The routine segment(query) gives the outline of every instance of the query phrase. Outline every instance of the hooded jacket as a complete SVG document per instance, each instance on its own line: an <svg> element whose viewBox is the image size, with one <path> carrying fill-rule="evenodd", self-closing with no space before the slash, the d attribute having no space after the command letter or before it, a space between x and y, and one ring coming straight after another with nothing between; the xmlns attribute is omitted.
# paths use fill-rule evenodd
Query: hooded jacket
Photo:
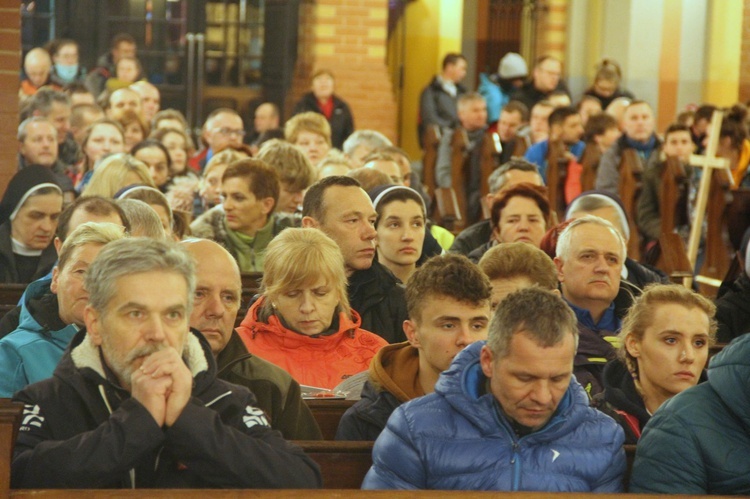
<svg viewBox="0 0 750 499"><path fill-rule="evenodd" d="M28 286L22 305L17 329L0 341L0 397L10 398L17 391L29 385L50 377L55 369L69 343L79 329L75 326L63 324L58 314L59 307L57 296L50 291L51 277L35 281Z"/></svg>
<svg viewBox="0 0 750 499"><path fill-rule="evenodd" d="M360 400L347 410L341 418L336 434L336 440L376 440L386 425L388 419L394 410L403 403L425 394L418 379L419 367L419 351L407 342L384 346L372 360L369 370L369 379L364 385Z"/></svg>
<svg viewBox="0 0 750 499"><path fill-rule="evenodd" d="M338 330L330 335L323 334L314 336L308 336L294 331L285 326L277 315L271 315L265 322L258 317L266 297L261 297L252 305L237 331L250 352L282 368L301 384L328 389L333 388L347 378L368 369L371 360L380 348L387 344L382 338L359 327L361 322L358 314L353 309L351 320L343 313L338 314Z"/></svg>
<svg viewBox="0 0 750 499"><path fill-rule="evenodd" d="M636 389L632 376L624 363L617 359L608 363L604 368L602 377L603 391L594 397L592 405L617 421L625 432L625 444L636 444L644 427L651 417L647 410L643 399Z"/></svg>
<svg viewBox="0 0 750 499"><path fill-rule="evenodd" d="M663 404L650 420L638 444L630 482L630 491L636 493L660 493L693 495L750 495L750 335L742 335L711 359L708 371L708 381L683 391Z"/></svg>
<svg viewBox="0 0 750 499"><path fill-rule="evenodd" d="M611 418L588 406L588 398L578 383L573 379L549 422L542 429L518 438L492 393L483 393L487 382L479 363L480 351L487 342L481 341L469 346L457 355L448 371L441 374L434 393L401 405L392 415L386 428L376 442L373 451L373 465L362 484L364 489L418 489L587 492L617 492L622 490L625 467L622 429Z"/></svg>
<svg viewBox="0 0 750 499"><path fill-rule="evenodd" d="M258 407L262 408L269 419L272 428L281 432L286 440L322 440L322 434L314 417L302 398L300 386L286 371L248 352L242 340L234 330L225 348L217 355L218 377L228 382L247 387L257 397Z"/></svg>
<svg viewBox="0 0 750 499"><path fill-rule="evenodd" d="M114 377L103 362L100 350L90 340L83 330L77 334L55 371L54 377L28 387L17 394L14 399L25 404L23 418L13 456L11 484L12 488L193 488L218 487L293 488L320 487L321 479L317 465L298 448L284 441L279 433L270 429L263 413L256 405L254 396L245 388L216 379L216 366L208 344L196 330L187 336L185 360L193 376L192 396L172 427L159 427L146 408L113 381Z"/></svg>

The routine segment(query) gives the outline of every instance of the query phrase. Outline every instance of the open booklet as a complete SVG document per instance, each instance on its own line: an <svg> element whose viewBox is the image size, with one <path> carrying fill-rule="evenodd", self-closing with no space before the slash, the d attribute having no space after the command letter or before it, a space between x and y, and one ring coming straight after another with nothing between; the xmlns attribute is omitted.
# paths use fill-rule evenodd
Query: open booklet
<svg viewBox="0 0 750 499"><path fill-rule="evenodd" d="M349 377L332 389L323 388L306 385L300 385L303 399L335 399L360 400L362 388L368 377L368 371L366 370Z"/></svg>

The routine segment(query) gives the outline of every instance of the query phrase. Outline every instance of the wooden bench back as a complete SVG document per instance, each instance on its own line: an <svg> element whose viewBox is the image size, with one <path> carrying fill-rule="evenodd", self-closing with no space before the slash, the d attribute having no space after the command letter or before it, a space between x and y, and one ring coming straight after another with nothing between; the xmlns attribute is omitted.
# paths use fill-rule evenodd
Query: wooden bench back
<svg viewBox="0 0 750 499"><path fill-rule="evenodd" d="M309 399L304 401L310 409L323 435L324 440L334 440L337 429L342 416L356 401L352 400L337 400L315 399Z"/></svg>

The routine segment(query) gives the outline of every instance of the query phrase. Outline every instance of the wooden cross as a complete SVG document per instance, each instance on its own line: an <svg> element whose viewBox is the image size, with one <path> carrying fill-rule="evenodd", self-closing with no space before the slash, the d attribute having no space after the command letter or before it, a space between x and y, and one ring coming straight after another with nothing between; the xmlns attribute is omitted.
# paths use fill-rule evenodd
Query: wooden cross
<svg viewBox="0 0 750 499"><path fill-rule="evenodd" d="M688 258L693 269L695 267L709 193L712 174L715 169L726 169L730 180L733 184L733 179L728 160L716 156L723 115L723 111L717 110L713 113L709 135L709 141L704 155L691 155L689 163L693 166L703 169L694 211L695 216L691 227L688 245ZM683 282L686 287L692 288L692 277L686 277Z"/></svg>

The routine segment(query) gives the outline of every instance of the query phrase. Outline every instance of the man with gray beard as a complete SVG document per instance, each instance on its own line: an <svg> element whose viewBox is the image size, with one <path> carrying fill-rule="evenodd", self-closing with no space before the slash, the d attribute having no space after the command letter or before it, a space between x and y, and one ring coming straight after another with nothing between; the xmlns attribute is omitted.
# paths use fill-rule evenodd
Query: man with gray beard
<svg viewBox="0 0 750 499"><path fill-rule="evenodd" d="M317 465L297 447L284 441L279 433L270 429L263 411L256 407L255 397L245 388L216 379L216 365L209 346L199 332L188 329L195 286L194 264L190 255L172 243L143 238L126 238L108 244L91 263L84 282L90 300L84 311L85 328L76 335L51 378L32 385L17 393L14 399L26 404L13 458L11 484L12 488L282 488L320 487L321 479Z"/></svg>

